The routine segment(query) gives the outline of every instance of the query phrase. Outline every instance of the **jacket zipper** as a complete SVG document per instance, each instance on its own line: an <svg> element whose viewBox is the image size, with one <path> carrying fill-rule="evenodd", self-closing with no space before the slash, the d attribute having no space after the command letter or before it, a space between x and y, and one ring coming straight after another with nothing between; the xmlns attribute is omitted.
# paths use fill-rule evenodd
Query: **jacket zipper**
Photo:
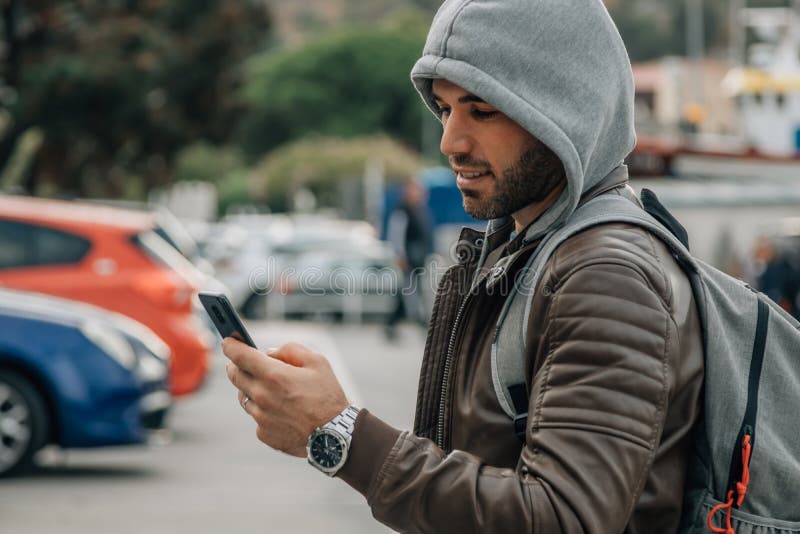
<svg viewBox="0 0 800 534"><path fill-rule="evenodd" d="M445 406L447 397L449 381L449 376L452 364L452 359L459 326L462 316L470 297L469 293L462 301L454 322L449 342L443 370L443 378L441 387L437 429L437 438L436 443L440 448L444 449L444 432L445 420L444 422Z"/></svg>

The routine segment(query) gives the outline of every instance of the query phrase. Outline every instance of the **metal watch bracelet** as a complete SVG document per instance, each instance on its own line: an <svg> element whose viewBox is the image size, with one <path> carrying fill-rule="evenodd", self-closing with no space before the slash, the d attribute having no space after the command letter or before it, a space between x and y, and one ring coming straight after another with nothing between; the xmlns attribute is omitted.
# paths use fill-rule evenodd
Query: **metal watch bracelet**
<svg viewBox="0 0 800 534"><path fill-rule="evenodd" d="M332 427L348 439L348 444L354 430L355 422L360 409L350 405L322 428L330 428Z"/></svg>

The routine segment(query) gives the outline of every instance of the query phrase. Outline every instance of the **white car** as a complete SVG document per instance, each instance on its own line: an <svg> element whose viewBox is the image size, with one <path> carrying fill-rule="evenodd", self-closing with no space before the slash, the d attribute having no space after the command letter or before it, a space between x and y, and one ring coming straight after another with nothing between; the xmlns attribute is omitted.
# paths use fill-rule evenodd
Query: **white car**
<svg viewBox="0 0 800 534"><path fill-rule="evenodd" d="M309 316L335 316L359 321L368 316L384 316L393 312L396 305L396 293L402 284L402 274L398 267L396 254L390 245L373 239L366 242L356 242L344 240L327 242L330 247L311 247L307 249L281 253L276 258L275 282L267 298L268 315L280 317Z"/></svg>

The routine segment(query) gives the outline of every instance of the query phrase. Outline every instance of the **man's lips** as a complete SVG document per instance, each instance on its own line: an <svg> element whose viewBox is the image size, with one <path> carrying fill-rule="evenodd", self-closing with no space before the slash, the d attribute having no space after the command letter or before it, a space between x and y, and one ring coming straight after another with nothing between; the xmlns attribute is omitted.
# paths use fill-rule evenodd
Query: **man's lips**
<svg viewBox="0 0 800 534"><path fill-rule="evenodd" d="M462 169L460 170L456 170L456 181L458 186L468 186L476 183L483 179L491 176L491 172L488 170L472 170Z"/></svg>

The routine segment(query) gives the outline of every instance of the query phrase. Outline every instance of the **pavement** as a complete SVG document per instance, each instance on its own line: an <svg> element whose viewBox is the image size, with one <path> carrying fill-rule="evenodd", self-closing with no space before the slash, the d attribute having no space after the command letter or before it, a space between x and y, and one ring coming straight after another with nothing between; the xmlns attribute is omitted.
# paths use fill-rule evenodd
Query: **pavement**
<svg viewBox="0 0 800 534"><path fill-rule="evenodd" d="M110 533L121 534L288 533L379 533L392 532L375 521L362 497L338 479L330 479L308 465L304 459L291 458L271 450L256 439L254 422L242 413L234 391L224 374L225 358L216 356L206 385L193 395L177 400L170 417L170 431L147 446L65 451L51 447L43 451L35 471L13 478L0 480L0 534L67 534ZM424 333L411 325L402 325L396 342L386 343L380 325L250 321L247 325L259 347L268 348L290 340L302 342L327 355L349 398L398 428L411 429Z"/></svg>

